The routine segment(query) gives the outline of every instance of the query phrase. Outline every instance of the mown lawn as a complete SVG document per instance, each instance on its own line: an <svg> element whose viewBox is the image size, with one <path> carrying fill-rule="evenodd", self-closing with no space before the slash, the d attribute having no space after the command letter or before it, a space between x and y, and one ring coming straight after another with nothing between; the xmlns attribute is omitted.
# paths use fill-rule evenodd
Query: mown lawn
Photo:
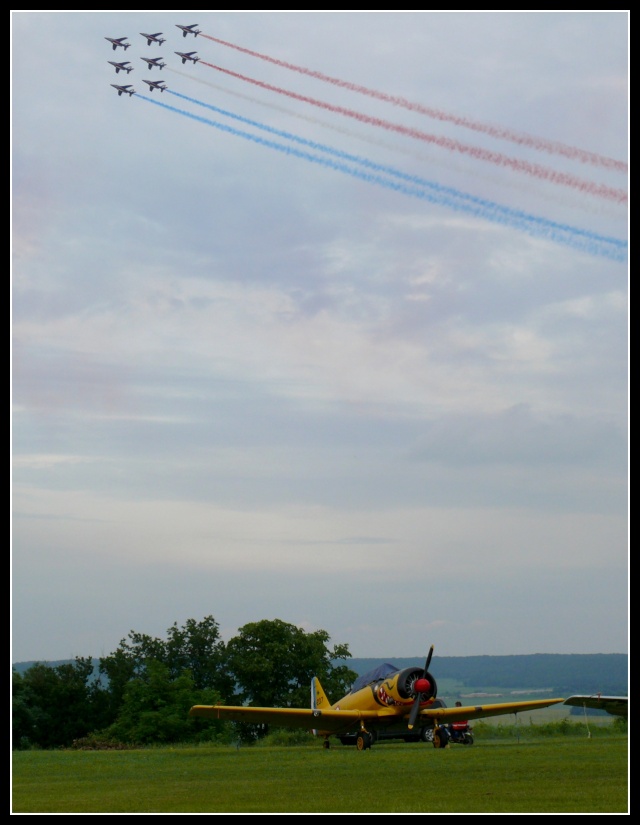
<svg viewBox="0 0 640 825"><path fill-rule="evenodd" d="M539 742L485 741L468 748L456 745L441 751L422 743L380 743L364 753L338 744L327 751L319 747L185 747L119 751L26 751L13 753L13 813L394 813L628 813L628 742L626 734L604 737L558 737Z"/></svg>

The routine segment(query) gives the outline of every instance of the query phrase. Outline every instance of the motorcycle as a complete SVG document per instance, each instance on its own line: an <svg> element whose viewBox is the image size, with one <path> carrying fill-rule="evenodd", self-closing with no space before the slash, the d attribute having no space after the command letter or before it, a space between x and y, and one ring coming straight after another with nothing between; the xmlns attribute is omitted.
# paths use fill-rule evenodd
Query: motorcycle
<svg viewBox="0 0 640 825"><path fill-rule="evenodd" d="M446 727L449 740L450 743L454 743L466 745L473 745L474 739L472 729L468 724L454 723Z"/></svg>

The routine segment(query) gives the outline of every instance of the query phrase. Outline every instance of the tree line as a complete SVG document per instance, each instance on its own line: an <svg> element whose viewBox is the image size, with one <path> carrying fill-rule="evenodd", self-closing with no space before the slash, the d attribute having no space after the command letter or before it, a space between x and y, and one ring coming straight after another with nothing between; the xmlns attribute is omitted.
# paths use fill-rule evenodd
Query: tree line
<svg viewBox="0 0 640 825"><path fill-rule="evenodd" d="M266 735L269 727L190 718L187 711L195 704L218 704L289 707L308 707L311 677L318 676L329 695L342 696L348 691L357 674L342 663L351 657L347 644L330 645L330 635L324 630L309 632L278 619L246 624L226 643L221 639L219 625L211 615L201 620L190 619L183 625L173 624L162 639L131 630L112 654L98 660L97 673L92 657L77 657L75 662L52 666L38 662L23 673L13 672L13 749L91 746L112 747L158 743L249 740Z"/></svg>

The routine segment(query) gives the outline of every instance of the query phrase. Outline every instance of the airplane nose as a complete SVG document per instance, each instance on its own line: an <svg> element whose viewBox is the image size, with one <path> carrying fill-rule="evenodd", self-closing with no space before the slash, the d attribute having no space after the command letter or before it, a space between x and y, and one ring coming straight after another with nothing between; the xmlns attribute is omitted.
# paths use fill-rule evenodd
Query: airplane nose
<svg viewBox="0 0 640 825"><path fill-rule="evenodd" d="M431 685L428 679L424 678L419 678L414 684L413 688L416 693L426 693L430 691Z"/></svg>

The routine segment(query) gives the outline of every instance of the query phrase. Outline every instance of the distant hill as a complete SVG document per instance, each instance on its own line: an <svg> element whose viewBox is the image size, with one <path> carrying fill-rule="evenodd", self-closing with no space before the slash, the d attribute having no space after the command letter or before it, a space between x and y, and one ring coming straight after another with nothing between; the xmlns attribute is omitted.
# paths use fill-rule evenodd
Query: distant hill
<svg viewBox="0 0 640 825"><path fill-rule="evenodd" d="M42 664L52 668L67 664L74 664L75 659L66 659L64 660L38 660L18 662L12 664L12 669L18 673L22 674L35 664ZM94 675L96 679L99 677L99 658L93 659L94 671Z"/></svg>
<svg viewBox="0 0 640 825"><path fill-rule="evenodd" d="M614 695L628 695L628 656L624 654L532 654L530 655L450 657L435 656L430 669L436 679L453 679L470 688L489 687L533 690L550 689L555 695L566 696L575 693L600 693ZM354 658L338 664L345 664L359 675L363 675L385 660L399 668L424 665L424 658ZM21 674L36 662L28 661L14 663L12 668ZM52 667L73 662L73 659L40 662ZM97 673L98 659L94 659Z"/></svg>
<svg viewBox="0 0 640 825"><path fill-rule="evenodd" d="M559 695L568 695L572 693L602 693L614 695L628 695L628 656L624 654L532 654L530 655L450 657L434 656L430 669L436 679L454 679L469 687L486 686L508 688L550 689ZM397 667L424 666L424 658L390 658L386 659L354 658L345 663L361 676L383 661L387 661Z"/></svg>

